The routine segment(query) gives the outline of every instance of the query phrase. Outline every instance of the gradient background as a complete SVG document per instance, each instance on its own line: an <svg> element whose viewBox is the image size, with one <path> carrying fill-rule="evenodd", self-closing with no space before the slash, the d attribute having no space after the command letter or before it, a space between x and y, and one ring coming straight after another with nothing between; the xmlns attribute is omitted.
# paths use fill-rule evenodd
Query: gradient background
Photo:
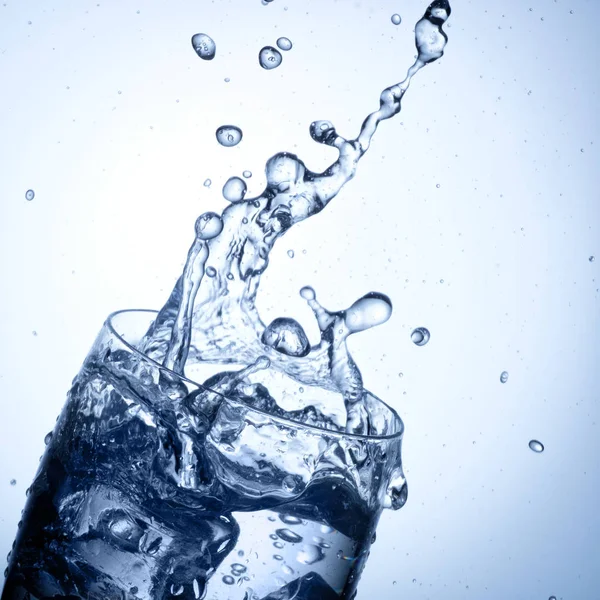
<svg viewBox="0 0 600 600"><path fill-rule="evenodd" d="M600 598L599 438L598 433L600 214L598 206L598 5L596 0L509 0L497 2L455 0L447 30L450 40L444 58L419 73L405 97L402 114L382 124L355 178L323 213L291 230L276 246L258 298L264 320L292 315L315 337L315 326L297 289L310 283L326 307L343 308L371 289L389 294L396 308L389 324L354 337L351 347L369 388L398 408L406 423L404 455L410 499L401 512L384 514L358 599L546 599L552 594L567 600ZM334 150L313 143L307 132L312 119L331 119L343 136L355 136L364 117L377 107L380 90L402 79L415 54L412 28L427 6L424 0L276 0L265 6L258 0L7 0L0 4L0 259L2 279L0 389L0 556L9 552L28 485L70 384L107 314L117 308L159 308L175 281L193 236L193 222L198 213L225 207L220 190L227 177L252 169L248 197L263 190L265 159L281 149L296 152L312 170L321 170L334 159ZM259 49L283 34L295 43L277 70L266 72L256 63ZM190 36L202 30L217 41L217 59L202 62L191 49ZM213 131L226 122L243 128L243 142L235 148L218 147ZM428 326L432 339L425 348L412 345L409 333L414 326ZM533 437L545 443L545 453L535 454L527 447ZM404 19L398 27L389 21L395 11ZM32 203L23 197L29 187L37 193ZM511 374L505 386L498 381L503 369Z"/></svg>

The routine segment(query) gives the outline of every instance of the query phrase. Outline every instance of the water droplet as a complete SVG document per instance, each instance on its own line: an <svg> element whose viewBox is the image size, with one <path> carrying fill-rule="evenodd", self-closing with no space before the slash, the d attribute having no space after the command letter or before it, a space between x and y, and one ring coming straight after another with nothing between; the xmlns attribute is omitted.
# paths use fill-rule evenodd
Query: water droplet
<svg viewBox="0 0 600 600"><path fill-rule="evenodd" d="M266 327L262 335L262 343L285 355L298 357L305 356L310 352L310 345L307 337L302 327L298 322L290 318L282 317L274 320ZM291 478L293 487L295 487L295 482L293 477L288 476L286 479Z"/></svg>
<svg viewBox="0 0 600 600"><path fill-rule="evenodd" d="M544 445L539 441L534 439L529 442L529 448L533 451L537 453L540 453L544 451Z"/></svg>
<svg viewBox="0 0 600 600"><path fill-rule="evenodd" d="M223 228L223 223L221 218L217 213L211 212L206 212L198 217L195 224L195 230L197 238L204 240L209 240L219 235Z"/></svg>
<svg viewBox="0 0 600 600"><path fill-rule="evenodd" d="M130 588L129 592L134 595L138 593L138 591L139 591L137 586L134 586Z"/></svg>
<svg viewBox="0 0 600 600"><path fill-rule="evenodd" d="M505 383L507 382L509 377L509 373L507 371L503 371L500 376L500 379L501 383Z"/></svg>
<svg viewBox="0 0 600 600"><path fill-rule="evenodd" d="M284 548L284 544L283 543L279 541L275 541L273 544L274 547L278 549L282 549Z"/></svg>
<svg viewBox="0 0 600 600"><path fill-rule="evenodd" d="M412 581L414 583L416 583L417 579L416 581L416 578L413 578Z"/></svg>
<svg viewBox="0 0 600 600"><path fill-rule="evenodd" d="M247 571L247 567L239 563L235 563L231 565L232 574L236 576L240 576L241 575Z"/></svg>
<svg viewBox="0 0 600 600"><path fill-rule="evenodd" d="M386 295L375 292L367 294L355 302L351 307L347 309L344 320L346 325L351 333L360 332L386 322L390 317L392 313L392 305L390 300Z"/></svg>
<svg viewBox="0 0 600 600"><path fill-rule="evenodd" d="M233 274L232 273L228 273L226 277L227 277L228 280L233 280L234 278Z"/></svg>
<svg viewBox="0 0 600 600"><path fill-rule="evenodd" d="M259 55L259 63L262 68L269 70L276 68L281 64L282 60L282 56L280 52L275 48L271 46L265 46L260 50Z"/></svg>
<svg viewBox="0 0 600 600"><path fill-rule="evenodd" d="M232 147L237 145L242 140L243 134L241 129L233 125L224 125L217 128L216 133L216 138L219 144L226 147Z"/></svg>
<svg viewBox="0 0 600 600"><path fill-rule="evenodd" d="M223 576L222 581L227 585L233 585L235 581L233 577L229 575L225 575L227 576Z"/></svg>
<svg viewBox="0 0 600 600"><path fill-rule="evenodd" d="M279 517L282 522L289 525L298 525L302 523L301 519L292 515L284 514L280 514Z"/></svg>
<svg viewBox="0 0 600 600"><path fill-rule="evenodd" d="M279 48L284 51L289 51L293 46L292 41L285 37L281 37L276 41L278 48Z"/></svg>
<svg viewBox="0 0 600 600"><path fill-rule="evenodd" d="M224 186L222 191L223 197L227 200L231 202L238 202L243 200L247 190L247 186L244 180L236 176L233 176L228 179Z"/></svg>
<svg viewBox="0 0 600 600"><path fill-rule="evenodd" d="M283 559L284 558L280 555L277 554L273 555L273 558L278 561L282 561Z"/></svg>
<svg viewBox="0 0 600 600"><path fill-rule="evenodd" d="M325 554L321 548L317 546L312 544L308 544L303 547L298 553L296 558L298 562L309 565L311 565L322 560L325 556Z"/></svg>
<svg viewBox="0 0 600 600"><path fill-rule="evenodd" d="M48 432L44 438L44 444L47 445L49 444L53 436L53 432Z"/></svg>
<svg viewBox="0 0 600 600"><path fill-rule="evenodd" d="M231 81L229 77L225 77L224 80L227 84L228 83Z"/></svg>
<svg viewBox="0 0 600 600"><path fill-rule="evenodd" d="M294 574L294 570L288 565L283 565L282 568L282 570L285 574L290 576Z"/></svg>
<svg viewBox="0 0 600 600"><path fill-rule="evenodd" d="M287 252L288 257L293 258L294 258L295 255L294 250L290 249Z"/></svg>
<svg viewBox="0 0 600 600"><path fill-rule="evenodd" d="M411 334L411 339L414 344L418 346L423 346L427 344L430 339L430 333L428 329L423 327L415 328Z"/></svg>
<svg viewBox="0 0 600 600"><path fill-rule="evenodd" d="M553 595L551 596L550 596L548 600L558 600L555 598L557 597Z"/></svg>
<svg viewBox="0 0 600 600"><path fill-rule="evenodd" d="M400 24L402 20L400 15L396 13L391 16L391 21L394 25L398 25Z"/></svg>
<svg viewBox="0 0 600 600"><path fill-rule="evenodd" d="M36 337L38 336L38 334L36 330L33 330L32 333L33 336Z"/></svg>
<svg viewBox="0 0 600 600"><path fill-rule="evenodd" d="M278 537L287 542L294 543L298 543L303 540L302 536L290 530L290 529L285 528L283 529L276 529L276 533Z"/></svg>
<svg viewBox="0 0 600 600"><path fill-rule="evenodd" d="M10 485L13 486L15 486L17 484L17 480L15 479L11 479L10 481Z"/></svg>
<svg viewBox="0 0 600 600"><path fill-rule="evenodd" d="M595 260L595 256L591 255L589 258L589 262L594 262Z"/></svg>
<svg viewBox="0 0 600 600"><path fill-rule="evenodd" d="M211 277L215 277L217 272L215 268L211 266L210 266L206 268L206 272L207 276Z"/></svg>
<svg viewBox="0 0 600 600"><path fill-rule="evenodd" d="M215 57L216 49L216 45L213 39L205 33L198 33L191 37L191 43L198 56L204 60L211 60Z"/></svg>
<svg viewBox="0 0 600 600"><path fill-rule="evenodd" d="M25 196L26 200L31 201L34 199L35 195L35 194L34 190L30 189L26 191Z"/></svg>
<svg viewBox="0 0 600 600"><path fill-rule="evenodd" d="M440 183L436 184L436 188L438 189L442 186L439 184Z"/></svg>
<svg viewBox="0 0 600 600"><path fill-rule="evenodd" d="M303 286L300 291L300 295L303 299L308 300L313 300L317 297L313 288L309 286Z"/></svg>
<svg viewBox="0 0 600 600"><path fill-rule="evenodd" d="M206 179L203 184L205 188L206 187L208 188L210 187L212 183L211 179Z"/></svg>
<svg viewBox="0 0 600 600"><path fill-rule="evenodd" d="M252 172L249 170L244 170L242 174L244 178L251 178L252 176Z"/></svg>

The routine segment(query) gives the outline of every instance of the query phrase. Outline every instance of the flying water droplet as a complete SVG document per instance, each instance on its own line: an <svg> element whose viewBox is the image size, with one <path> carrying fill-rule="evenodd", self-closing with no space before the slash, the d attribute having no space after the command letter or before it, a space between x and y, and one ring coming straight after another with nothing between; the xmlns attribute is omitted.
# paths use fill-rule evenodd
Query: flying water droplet
<svg viewBox="0 0 600 600"><path fill-rule="evenodd" d="M244 170L242 174L244 178L248 178L247 179L252 177L252 172L249 170Z"/></svg>
<svg viewBox="0 0 600 600"><path fill-rule="evenodd" d="M238 202L244 199L247 190L247 186L244 180L236 176L233 176L228 179L224 186L222 191L224 198L230 202Z"/></svg>
<svg viewBox="0 0 600 600"><path fill-rule="evenodd" d="M15 479L11 479L10 481L10 485L13 486L15 486L17 484L17 480Z"/></svg>
<svg viewBox="0 0 600 600"><path fill-rule="evenodd" d="M290 249L287 252L288 257L290 258L294 258L295 255L294 250Z"/></svg>
<svg viewBox="0 0 600 600"><path fill-rule="evenodd" d="M233 125L224 125L219 127L216 131L216 138L219 144L226 147L231 147L235 146L242 140L243 134L241 129Z"/></svg>
<svg viewBox="0 0 600 600"><path fill-rule="evenodd" d="M351 307L346 310L345 319L345 323L351 333L363 331L386 322L390 317L392 313L392 305L390 300L386 295L376 292L372 292L367 294L355 302Z"/></svg>
<svg viewBox="0 0 600 600"><path fill-rule="evenodd" d="M223 228L223 222L221 218L217 213L211 212L206 212L198 217L195 224L196 238L203 240L209 240L219 235Z"/></svg>
<svg viewBox="0 0 600 600"><path fill-rule="evenodd" d="M280 52L275 48L271 46L265 46L260 50L259 55L259 63L261 67L267 70L271 70L278 67L282 61L282 56Z"/></svg>
<svg viewBox="0 0 600 600"><path fill-rule="evenodd" d="M533 451L537 453L540 453L544 451L544 445L539 441L534 439L529 442L529 448Z"/></svg>
<svg viewBox="0 0 600 600"><path fill-rule="evenodd" d="M204 60L211 60L215 57L216 51L216 45L213 39L209 35L202 33L198 33L192 36L191 41L192 45L198 56Z"/></svg>
<svg viewBox="0 0 600 600"><path fill-rule="evenodd" d="M592 254L589 258L589 262L594 262L595 260L595 256L593 255Z"/></svg>
<svg viewBox="0 0 600 600"><path fill-rule="evenodd" d="M402 20L400 15L396 13L391 16L391 21L394 25L398 25L400 24Z"/></svg>
<svg viewBox="0 0 600 600"><path fill-rule="evenodd" d="M282 317L272 321L264 331L262 337L262 342L266 345L285 355L298 357L305 356L310 352L310 345L307 337L301 325L293 319Z"/></svg>
<svg viewBox="0 0 600 600"><path fill-rule="evenodd" d="M500 379L501 383L505 383L507 382L509 377L509 373L507 371L503 371L500 376Z"/></svg>
<svg viewBox="0 0 600 600"><path fill-rule="evenodd" d="M35 194L34 190L30 189L26 191L25 196L26 200L31 201L34 199L35 195Z"/></svg>
<svg viewBox="0 0 600 600"><path fill-rule="evenodd" d="M313 288L309 286L306 286L300 289L300 295L303 299L308 300L313 300L317 297Z"/></svg>
<svg viewBox="0 0 600 600"><path fill-rule="evenodd" d="M277 43L278 48L284 51L289 51L293 46L292 42L286 37L282 37L278 38L276 43Z"/></svg>
<svg viewBox="0 0 600 600"><path fill-rule="evenodd" d="M415 328L411 334L411 339L414 344L418 346L424 346L429 342L430 338L430 333L428 329L424 327Z"/></svg>

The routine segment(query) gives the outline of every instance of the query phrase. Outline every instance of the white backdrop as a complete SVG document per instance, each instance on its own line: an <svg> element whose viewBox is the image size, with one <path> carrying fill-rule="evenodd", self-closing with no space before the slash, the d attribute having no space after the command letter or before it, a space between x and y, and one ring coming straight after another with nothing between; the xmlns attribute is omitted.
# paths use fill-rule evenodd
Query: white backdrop
<svg viewBox="0 0 600 600"><path fill-rule="evenodd" d="M343 308L371 289L391 296L395 311L388 324L355 337L350 345L369 388L397 408L406 422L404 457L409 487L409 503L398 513L385 514L360 588L359 599L506 599L592 599L600 588L597 499L600 488L598 421L599 324L598 89L597 3L586 0L507 0L497 3L455 0L447 31L450 38L445 57L416 75L397 118L383 123L355 178L323 213L292 230L277 244L258 299L264 320L294 316L315 336L311 315L296 291L310 283L326 307ZM108 312L126 307L159 308L182 267L197 214L226 206L219 192L226 178L250 168L249 196L262 191L264 162L278 150L295 151L313 171L323 169L335 156L331 149L316 145L307 134L310 121L329 118L343 135L353 137L385 87L402 79L415 54L412 27L427 7L424 1L276 0L265 6L258 0L55 0L6 0L0 8L0 260L3 285L1 298L0 425L0 551L6 556L48 430L52 427L71 381ZM283 34L295 44L276 71L264 71L256 62L259 49ZM189 37L202 30L217 40L217 58L202 62L192 50ZM218 147L213 131L226 122L242 127L245 139L235 148ZM414 326L428 326L432 340L422 348L411 344L410 331ZM531 438L542 440L547 450L536 455L527 446ZM403 17L399 27L389 21L395 11ZM503 369L511 373L506 385L498 381ZM35 190L34 201L24 199L28 188Z"/></svg>

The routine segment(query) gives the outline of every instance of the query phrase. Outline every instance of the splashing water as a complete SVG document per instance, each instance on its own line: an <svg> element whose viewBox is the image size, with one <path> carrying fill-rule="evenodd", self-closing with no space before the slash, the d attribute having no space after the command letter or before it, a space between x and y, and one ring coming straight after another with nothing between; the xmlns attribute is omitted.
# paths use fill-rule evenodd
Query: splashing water
<svg viewBox="0 0 600 600"><path fill-rule="evenodd" d="M276 240L294 225L322 211L354 176L359 162L368 149L380 122L392 118L401 111L401 102L414 76L420 69L442 56L448 38L441 28L452 10L446 0L435 0L415 27L415 38L418 55L403 81L382 90L378 109L366 117L356 138L345 139L328 120L313 121L309 130L313 141L333 147L338 151L338 159L320 174L310 171L299 157L289 152L281 152L268 159L265 170L267 182L265 190L255 198L244 200L246 186L242 179L233 177L224 185L223 194L231 203L219 217L213 213L199 218L200 225L208 218L215 234L207 238L198 235L198 228L182 275L143 342L142 350L152 358L182 374L186 363L213 362L252 364L264 354L271 362L271 369L281 372L302 384L319 386L342 394L347 412L347 430L356 433L369 433L369 417L363 399L362 377L347 348L346 341L350 335L385 322L391 316L392 304L384 294L376 293L366 294L345 311L331 312L320 306L313 288L303 287L301 294L314 312L321 334L320 342L311 347L300 324L291 319L281 317L265 327L254 305L261 275L269 265L269 254ZM261 66L271 69L281 55L277 50L268 47L261 49ZM429 339L429 332L424 327L413 331L413 342L423 346ZM204 278L206 262L209 256L215 272L213 276Z"/></svg>

